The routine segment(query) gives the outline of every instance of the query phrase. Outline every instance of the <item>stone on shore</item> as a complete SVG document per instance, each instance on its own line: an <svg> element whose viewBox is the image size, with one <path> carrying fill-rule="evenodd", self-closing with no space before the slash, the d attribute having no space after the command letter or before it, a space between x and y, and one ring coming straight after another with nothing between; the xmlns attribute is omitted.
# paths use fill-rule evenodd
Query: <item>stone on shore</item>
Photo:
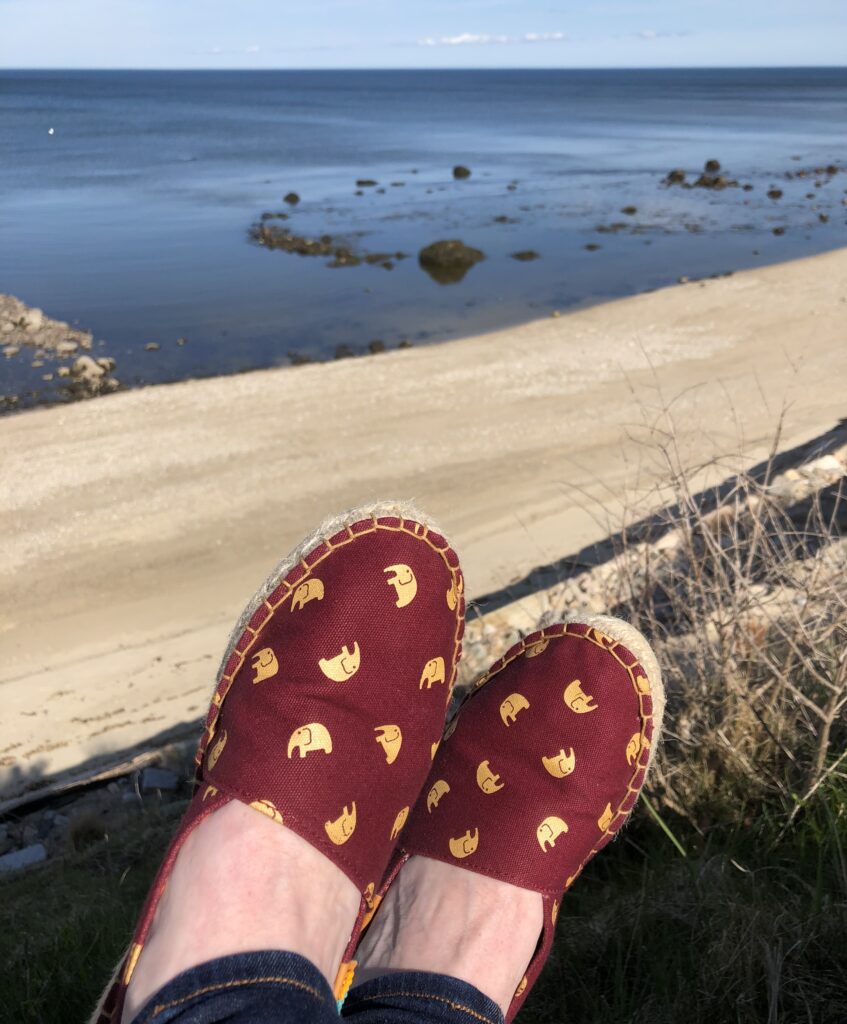
<svg viewBox="0 0 847 1024"><path fill-rule="evenodd" d="M37 864L47 859L46 847L39 842L8 853L0 857L0 872L15 871Z"/></svg>
<svg viewBox="0 0 847 1024"><path fill-rule="evenodd" d="M482 251L466 245L460 239L439 240L419 250L419 265L439 284L451 284L460 282L472 267L486 258Z"/></svg>
<svg viewBox="0 0 847 1024"><path fill-rule="evenodd" d="M469 168L463 165L457 165L453 167L453 179L462 180L469 178L472 172Z"/></svg>

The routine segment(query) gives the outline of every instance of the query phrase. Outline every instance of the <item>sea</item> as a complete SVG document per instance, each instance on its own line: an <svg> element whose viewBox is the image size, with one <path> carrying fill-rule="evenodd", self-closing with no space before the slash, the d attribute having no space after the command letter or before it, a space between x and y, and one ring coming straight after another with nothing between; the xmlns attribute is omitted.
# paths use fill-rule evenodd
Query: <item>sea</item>
<svg viewBox="0 0 847 1024"><path fill-rule="evenodd" d="M0 290L95 334L95 353L113 356L124 388L456 339L662 286L814 254L847 245L847 68L611 71L0 71ZM18 393L21 407L67 399L60 380L45 383L28 350L0 361L0 393ZM259 245L250 229L262 223L309 242L328 238L356 255L383 254L383 260L346 262ZM454 238L485 255L459 277L428 273L417 254L433 242ZM690 186L711 159L730 185L719 189L665 184L669 170L682 169ZM453 177L457 164L470 169L470 177Z"/></svg>

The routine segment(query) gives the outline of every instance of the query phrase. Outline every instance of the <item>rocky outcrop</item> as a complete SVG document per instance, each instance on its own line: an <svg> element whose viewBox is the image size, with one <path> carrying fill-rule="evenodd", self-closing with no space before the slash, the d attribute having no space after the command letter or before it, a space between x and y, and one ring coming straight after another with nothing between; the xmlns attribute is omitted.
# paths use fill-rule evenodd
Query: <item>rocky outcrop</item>
<svg viewBox="0 0 847 1024"><path fill-rule="evenodd" d="M43 369L42 379L53 387L57 378L61 381L59 392L64 399L85 398L117 390L120 382L111 374L115 368L115 360L108 357L94 357L89 354L93 349L92 334L46 316L41 309L29 307L13 296L0 295L0 351L7 360L28 360L33 368ZM19 397L15 394L0 395L0 410L11 410L18 407Z"/></svg>
<svg viewBox="0 0 847 1024"><path fill-rule="evenodd" d="M461 240L453 239L451 240L439 240L420 250L419 255L419 264L431 278L440 284L453 284L461 281L472 267L485 259L485 254L480 250L466 245Z"/></svg>

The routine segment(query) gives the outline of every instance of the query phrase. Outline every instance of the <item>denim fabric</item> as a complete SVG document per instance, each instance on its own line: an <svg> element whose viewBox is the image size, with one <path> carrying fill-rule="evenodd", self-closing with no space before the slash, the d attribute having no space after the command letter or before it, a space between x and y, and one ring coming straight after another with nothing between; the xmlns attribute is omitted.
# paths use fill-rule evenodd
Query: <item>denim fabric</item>
<svg viewBox="0 0 847 1024"><path fill-rule="evenodd" d="M160 989L136 1017L132 1024L294 1024L339 1024L336 1002L324 977L309 960L290 952L268 951L230 956L207 962L177 976ZM503 1024L503 1016L497 1005L470 984L445 975L409 971L386 975L352 988L343 1006L343 1019L358 1024Z"/></svg>
<svg viewBox="0 0 847 1024"><path fill-rule="evenodd" d="M338 1024L338 1011L331 989L324 977L310 961L291 952L264 951L229 956L206 962L178 975L159 990L134 1019L133 1024L217 1024L224 1021L233 1024L284 1024L288 1022L308 1022L312 1024Z"/></svg>
<svg viewBox="0 0 847 1024"><path fill-rule="evenodd" d="M353 988L348 995L342 1010L342 1017L353 1024L503 1024L503 1014L495 1003L472 985L450 976L425 972L403 971L378 977Z"/></svg>

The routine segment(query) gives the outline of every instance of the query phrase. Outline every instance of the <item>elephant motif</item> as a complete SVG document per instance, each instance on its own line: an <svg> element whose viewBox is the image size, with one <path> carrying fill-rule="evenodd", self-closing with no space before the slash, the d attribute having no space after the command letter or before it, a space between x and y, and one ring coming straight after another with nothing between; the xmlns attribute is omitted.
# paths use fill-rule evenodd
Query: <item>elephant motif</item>
<svg viewBox="0 0 847 1024"><path fill-rule="evenodd" d="M425 665L420 678L419 690L425 688L430 689L434 683L444 684L445 680L445 663L443 657L439 657L428 660Z"/></svg>
<svg viewBox="0 0 847 1024"><path fill-rule="evenodd" d="M359 670L361 658L359 646L356 641L352 653L345 643L340 653L332 658L319 660L319 666L323 674L332 681L343 682L351 678Z"/></svg>
<svg viewBox="0 0 847 1024"><path fill-rule="evenodd" d="M565 688L563 696L564 701L571 710L578 714L584 714L598 709L598 705L591 702L595 699L583 691L579 680L574 680Z"/></svg>
<svg viewBox="0 0 847 1024"><path fill-rule="evenodd" d="M225 729L218 740L214 743L209 751L207 759L207 770L213 771L223 751L227 741L227 732Z"/></svg>
<svg viewBox="0 0 847 1024"><path fill-rule="evenodd" d="M269 647L264 647L253 655L251 665L255 673L253 680L254 684L261 682L274 676L278 673L279 667L277 658L273 650Z"/></svg>
<svg viewBox="0 0 847 1024"><path fill-rule="evenodd" d="M608 830L613 820L614 816L612 811L611 804L607 804L597 823L600 830L604 832Z"/></svg>
<svg viewBox="0 0 847 1024"><path fill-rule="evenodd" d="M572 746L567 754L563 747L558 754L548 757L542 756L541 760L544 767L549 774L555 778L561 779L572 773L575 767L575 756Z"/></svg>
<svg viewBox="0 0 847 1024"><path fill-rule="evenodd" d="M400 727L396 725L390 724L375 727L376 741L383 749L386 755L386 762L390 765L396 760L399 754L402 742L402 735Z"/></svg>
<svg viewBox="0 0 847 1024"><path fill-rule="evenodd" d="M268 800L257 800L252 802L249 806L270 818L272 820L281 825L283 824L283 817L272 802Z"/></svg>
<svg viewBox="0 0 847 1024"><path fill-rule="evenodd" d="M298 749L301 760L309 751L323 751L328 754L332 752L332 742L330 734L326 727L320 723L310 723L294 730L290 737L287 750L287 755L289 759L293 756L294 751Z"/></svg>
<svg viewBox="0 0 847 1024"><path fill-rule="evenodd" d="M478 765L476 773L476 780L479 787L483 793L490 795L504 788L504 784L500 782L500 777L492 771L488 760L484 760Z"/></svg>
<svg viewBox="0 0 847 1024"><path fill-rule="evenodd" d="M479 839L479 832L477 828L472 831L469 828L463 836L456 838L451 838L448 843L451 854L458 859L463 859L473 854L477 850Z"/></svg>
<svg viewBox="0 0 847 1024"><path fill-rule="evenodd" d="M500 715L504 725L508 728L515 720L519 712L530 707L528 700L521 694L516 692L504 699L500 706Z"/></svg>
<svg viewBox="0 0 847 1024"><path fill-rule="evenodd" d="M328 821L323 825L330 840L336 845L342 845L350 839L356 827L356 804L354 800L349 811L345 804L340 816L332 821Z"/></svg>
<svg viewBox="0 0 847 1024"><path fill-rule="evenodd" d="M300 610L308 603L313 600L323 600L325 593L324 583L319 578L312 578L299 584L295 590L291 602L291 611Z"/></svg>
<svg viewBox="0 0 847 1024"><path fill-rule="evenodd" d="M391 841L395 840L404 826L409 815L410 807L406 806L397 813L391 832L390 837Z"/></svg>
<svg viewBox="0 0 847 1024"><path fill-rule="evenodd" d="M385 582L394 587L396 594L396 607L400 608L405 607L413 601L417 593L417 581L413 570L406 564L401 563L384 568L383 572L392 574Z"/></svg>
<svg viewBox="0 0 847 1024"><path fill-rule="evenodd" d="M450 786L445 780L439 779L431 787L427 796L427 809L430 814L432 809L438 806L440 800L446 793L450 792Z"/></svg>
<svg viewBox="0 0 847 1024"><path fill-rule="evenodd" d="M552 815L544 819L537 829L537 838L542 852L547 852L548 848L553 848L557 839L562 835L568 832L568 827L565 821L559 817Z"/></svg>

